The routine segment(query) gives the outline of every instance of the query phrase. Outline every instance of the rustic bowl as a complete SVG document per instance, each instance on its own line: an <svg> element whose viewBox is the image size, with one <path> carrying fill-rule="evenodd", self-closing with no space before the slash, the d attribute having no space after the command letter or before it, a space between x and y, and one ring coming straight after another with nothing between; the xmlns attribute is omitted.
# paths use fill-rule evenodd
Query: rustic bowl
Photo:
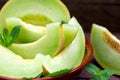
<svg viewBox="0 0 120 80"><path fill-rule="evenodd" d="M75 80L79 75L85 66L89 63L93 56L93 49L91 44L89 40L86 39L86 48L84 58L80 66L77 67L71 71L65 74L53 77L49 77L39 78L35 78L31 80ZM1 76L0 75L0 80L23 80L25 79L21 79L9 78Z"/></svg>

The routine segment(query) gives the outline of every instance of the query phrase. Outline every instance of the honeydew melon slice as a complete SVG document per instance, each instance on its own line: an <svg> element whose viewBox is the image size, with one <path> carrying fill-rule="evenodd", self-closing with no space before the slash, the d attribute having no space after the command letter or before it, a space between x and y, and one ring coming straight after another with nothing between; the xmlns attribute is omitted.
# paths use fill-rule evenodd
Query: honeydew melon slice
<svg viewBox="0 0 120 80"><path fill-rule="evenodd" d="M12 28L13 29L15 26L20 26L21 27L19 36L18 37L16 41L16 42L23 43L27 43L35 41L42 37L46 32L46 28L41 26L37 26L24 22L19 18L15 17L10 17L12 18L7 18L6 21L7 27L9 30L10 32Z"/></svg>
<svg viewBox="0 0 120 80"><path fill-rule="evenodd" d="M49 55L48 54L53 57L53 56L57 54L62 47L63 46L64 38L63 33L62 35L62 30L61 23L59 22L55 23L52 23L46 26L46 34L42 37L36 41L31 43L22 44L18 44L16 43L12 44L9 48L10 49L17 54L22 56L24 58L33 58L37 55L35 54L41 53L45 55Z"/></svg>
<svg viewBox="0 0 120 80"><path fill-rule="evenodd" d="M48 25L47 25L46 29L47 27L46 35L41 38L38 40L32 43L24 44L14 44L8 48L10 49L15 52L15 53L20 55L25 58L33 58L37 53L41 53L46 55L50 55L52 57L56 56L65 46L63 45L67 45L74 39L74 35L75 37L78 30L78 28L76 27L69 27L72 25L63 24L62 26L62 24L58 22L59 23L52 23ZM67 35L67 41L68 42L64 43L64 37L66 37ZM29 53L26 53L27 52Z"/></svg>
<svg viewBox="0 0 120 80"><path fill-rule="evenodd" d="M91 34L91 40L94 50L94 54L95 58L97 61L103 68L111 70L115 72L116 72L116 74L120 75L120 63L119 65L120 61L120 41L109 31L104 27L99 25L93 24Z"/></svg>
<svg viewBox="0 0 120 80"><path fill-rule="evenodd" d="M73 41L77 34L79 29L78 27L74 27L74 25L67 24L63 24L62 26L63 28L64 42L64 48L65 48Z"/></svg>
<svg viewBox="0 0 120 80"><path fill-rule="evenodd" d="M63 50L56 56L54 58L50 58L49 60L44 63L43 64L43 71L45 74L50 73L51 73L62 70L67 69L71 69L76 67L81 64L81 63L83 59L85 47L85 40L83 31L81 27L75 18L73 18L71 19L69 24L75 25L72 27L78 27L78 31L77 34L71 43Z"/></svg>
<svg viewBox="0 0 120 80"><path fill-rule="evenodd" d="M24 21L25 22L35 25L44 26L49 23L54 22L63 21L68 22L70 18L70 16L69 12L67 8L61 1L61 0L35 0L29 1L31 0L9 0L1 10L0 15L0 32L2 32L3 28L6 26L5 21L6 18L13 17L18 17Z"/></svg>
<svg viewBox="0 0 120 80"><path fill-rule="evenodd" d="M41 54L38 54L34 57L36 58L30 59L23 59L21 56L17 55L10 50L4 47L0 46L0 76L4 76L12 78L33 78L40 74L42 71L42 63L46 60L50 58L50 56L46 56Z"/></svg>

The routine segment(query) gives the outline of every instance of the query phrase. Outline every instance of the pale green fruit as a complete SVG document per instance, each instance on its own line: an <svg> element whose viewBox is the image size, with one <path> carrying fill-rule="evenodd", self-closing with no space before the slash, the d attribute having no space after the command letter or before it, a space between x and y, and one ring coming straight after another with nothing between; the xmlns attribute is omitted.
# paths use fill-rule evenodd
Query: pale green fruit
<svg viewBox="0 0 120 80"><path fill-rule="evenodd" d="M0 33L5 26L6 28L5 20L6 18L13 17L18 17L20 18L25 22L35 25L44 26L49 23L54 22L63 21L68 22L70 18L70 15L68 10L64 4L59 0L33 0L29 1L31 0L9 0L2 9L0 13Z"/></svg>
<svg viewBox="0 0 120 80"><path fill-rule="evenodd" d="M73 27L77 27L78 29L77 35L75 37L72 42L61 51L58 55L53 58L50 59L43 64L43 72L46 73L51 73L62 70L67 69L71 69L76 67L81 64L81 63L83 59L85 47L85 40L83 31L81 27L75 18L72 18L69 23L69 24L74 25L71 27L75 28Z"/></svg>
<svg viewBox="0 0 120 80"><path fill-rule="evenodd" d="M75 37L78 30L78 28L76 27L72 27L72 25L63 24L59 23L50 23L52 24L48 24L46 28L46 32L45 36L44 36L38 40L34 42L25 44L15 44L15 43L11 46L8 48L10 49L15 52L15 53L20 55L25 58L33 58L37 53L41 53L45 55L49 55L48 54L52 57L53 57L59 53L66 45L70 45L69 44L74 38ZM65 43L63 42L66 41ZM65 40L64 38L65 36Z"/></svg>
<svg viewBox="0 0 120 80"><path fill-rule="evenodd" d="M23 59L21 56L17 55L8 49L4 47L0 46L0 76L5 76L13 78L24 78L22 77L29 78L33 78L40 74L42 71L42 63L46 60L50 58L50 56L46 56L41 54L38 54L34 57L36 58L30 59Z"/></svg>
<svg viewBox="0 0 120 80"><path fill-rule="evenodd" d="M85 46L85 40L83 31L81 27L75 18L72 18L70 21L70 16L68 11L64 4L59 0L30 0L9 0L2 9L0 13L0 32L2 32L3 28L7 26L12 28L13 26L14 28L14 22L13 24L14 21L16 26L16 22L13 20L12 25L11 22L10 22L6 24L6 20L7 20L12 17L17 17L18 23L19 25L19 22L22 26L22 30L20 31L26 31L20 34L22 38L20 39L28 38L25 42L29 42L30 43L13 43L8 49L4 47L0 46L0 72L0 76L10 77L15 78L35 78L39 73L44 72L42 68L45 67L48 72L50 73L64 69L69 68L74 68L81 64L82 61L84 56ZM40 26L45 26L46 26L45 33L43 28L42 30L44 31L40 32L34 32L33 30L41 29ZM34 40L31 39L38 35L36 34L39 34L39 38L37 38ZM61 24L61 21L68 23L69 24ZM20 40L17 42L23 42L25 41ZM27 36L22 36L26 34L27 31ZM36 28L36 26L39 26L39 28ZM28 28L28 25L30 29L25 29ZM52 66L54 66L54 70L53 68ZM61 65L59 63L60 61ZM30 41L29 40L30 37Z"/></svg>
<svg viewBox="0 0 120 80"><path fill-rule="evenodd" d="M53 57L53 56L57 54L61 48L63 44L63 38L64 40L63 36L62 31L61 23L57 22L59 23L53 23L46 26L46 32L45 36L42 37L36 41L31 43L21 44L17 43L19 44L15 43L13 44L8 48L10 49L17 54L22 56L24 58L33 58L37 55L35 54L41 53L45 55L49 54L49 55Z"/></svg>
<svg viewBox="0 0 120 80"><path fill-rule="evenodd" d="M16 26L20 26L20 33L16 41L18 44L18 42L21 43L26 43L35 41L42 37L46 32L46 28L42 26L37 26L24 22L19 18L15 17L10 17L12 18L7 18L6 21L7 27L9 30L10 32L11 30L12 29Z"/></svg>
<svg viewBox="0 0 120 80"><path fill-rule="evenodd" d="M119 65L120 61L120 48L119 50L120 46L120 41L111 33L104 27L94 24L93 23L91 34L91 40L94 50L94 54L95 58L98 62L103 68L111 70L115 72L116 72L116 74L120 75L120 63Z"/></svg>

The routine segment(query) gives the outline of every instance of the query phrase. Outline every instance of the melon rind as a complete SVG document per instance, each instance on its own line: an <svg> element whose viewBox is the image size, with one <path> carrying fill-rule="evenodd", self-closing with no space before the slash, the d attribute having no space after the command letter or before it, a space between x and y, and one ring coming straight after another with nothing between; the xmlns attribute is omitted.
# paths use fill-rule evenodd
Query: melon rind
<svg viewBox="0 0 120 80"><path fill-rule="evenodd" d="M109 32L105 27L94 24L93 23L91 34L91 40L94 50L94 54L95 58L97 61L103 68L111 70L115 72L116 74L120 75L120 63L119 65L120 61L120 52L119 54L116 50L109 46L109 45L105 40L103 32L104 34L104 32L108 33L108 34L113 40L118 42L119 45L120 43L120 42L111 32L110 34L110 30Z"/></svg>

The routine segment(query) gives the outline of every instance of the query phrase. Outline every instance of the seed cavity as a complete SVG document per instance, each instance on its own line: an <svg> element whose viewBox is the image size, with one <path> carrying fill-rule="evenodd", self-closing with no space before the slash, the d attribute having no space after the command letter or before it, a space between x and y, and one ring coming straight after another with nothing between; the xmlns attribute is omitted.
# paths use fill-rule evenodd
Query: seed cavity
<svg viewBox="0 0 120 80"><path fill-rule="evenodd" d="M51 23L53 21L47 17L43 15L37 14L28 14L26 15L25 15L21 17L20 17L24 22L32 24L38 26L45 26L47 24Z"/></svg>
<svg viewBox="0 0 120 80"><path fill-rule="evenodd" d="M103 35L104 39L108 44L108 45L120 54L120 43L117 38L110 33L111 32L105 31L107 32L103 32Z"/></svg>

